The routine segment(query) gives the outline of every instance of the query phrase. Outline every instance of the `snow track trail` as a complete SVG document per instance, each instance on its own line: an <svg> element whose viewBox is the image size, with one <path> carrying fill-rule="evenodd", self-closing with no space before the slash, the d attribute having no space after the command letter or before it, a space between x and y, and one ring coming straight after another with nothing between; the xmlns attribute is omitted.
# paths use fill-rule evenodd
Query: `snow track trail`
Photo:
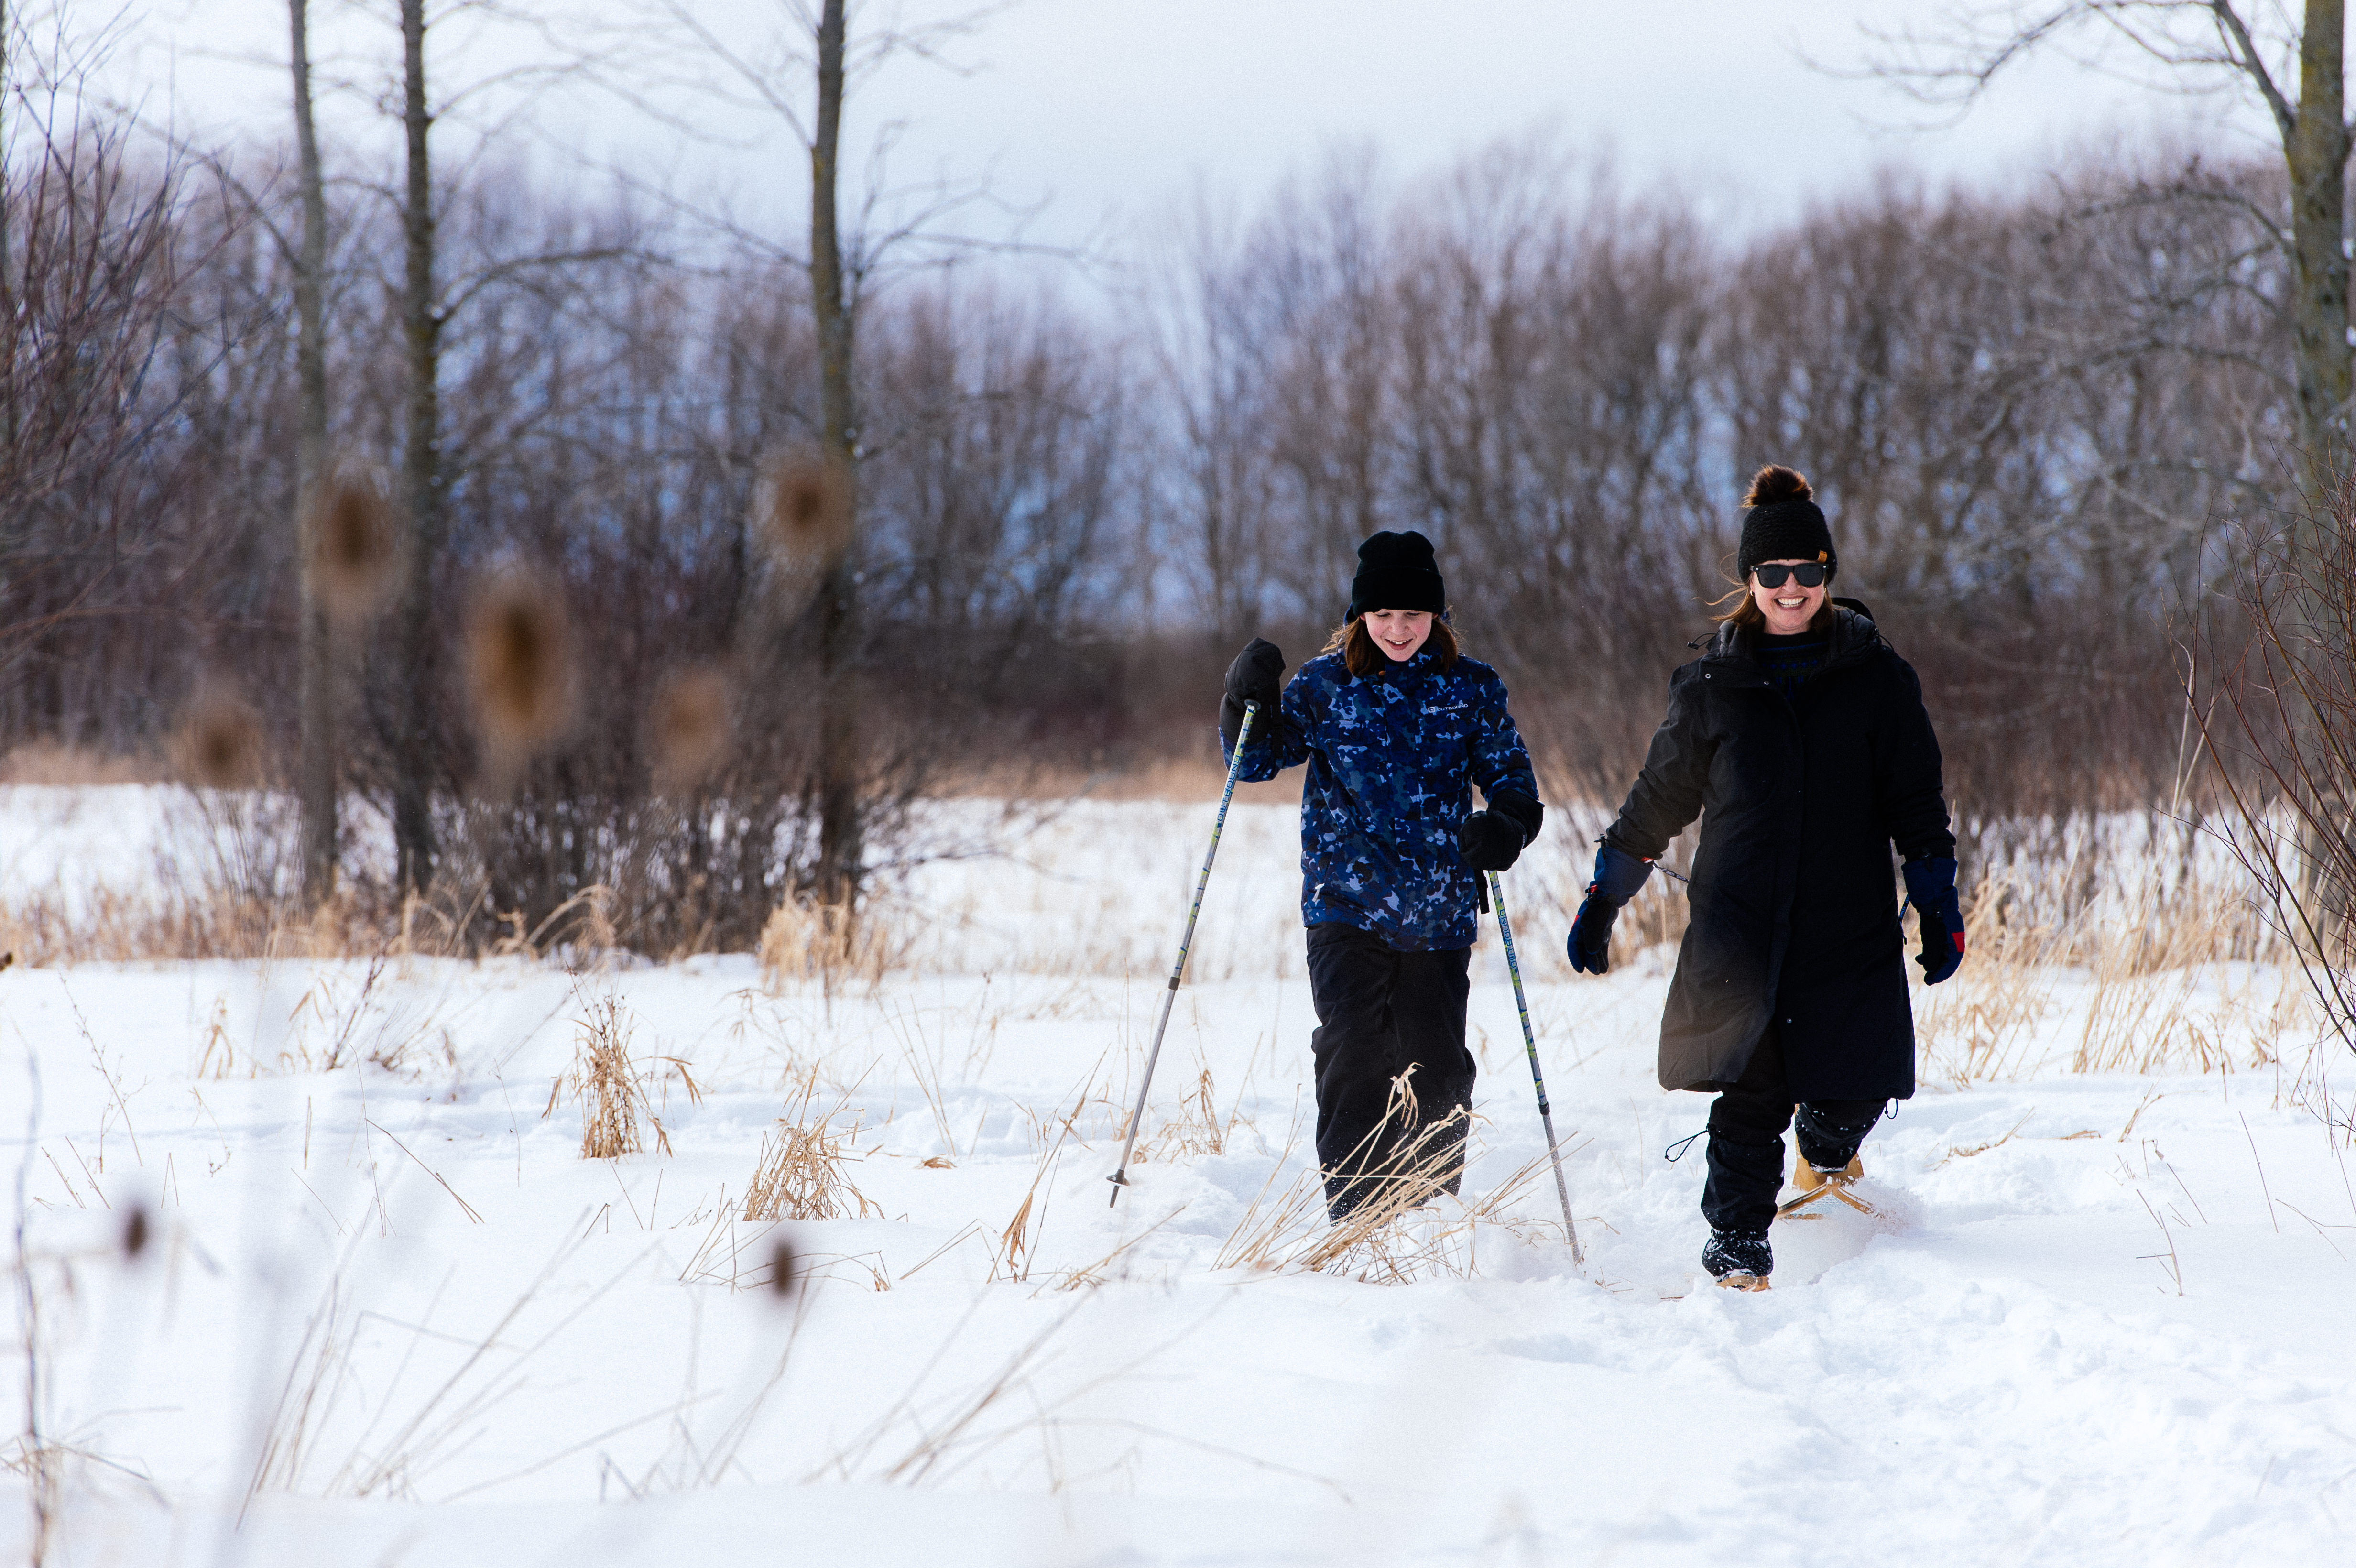
<svg viewBox="0 0 2356 1568"><path fill-rule="evenodd" d="M2004 1079L1935 1076L1867 1142L1860 1191L1881 1212L1779 1221L1772 1290L1737 1295L1698 1278L1700 1152L1665 1161L1708 1104L1652 1083L1659 963L1574 981L1556 959L1562 912L1525 891L1515 908L1571 1195L1595 1284L1572 1278L1494 936L1475 954L1472 1021L1483 1069L1466 1198L1338 1260L1287 1197L1306 1188L1308 1012L1289 878L1241 807L1203 917L1215 961L1180 996L1127 1195L1103 1201L1168 958L1101 972L1125 943L1130 880L1177 880L1209 808L1144 805L1040 848L1037 875L1078 891L1068 910L1001 863L930 869L897 907L913 960L875 986L771 987L742 957L578 973L515 961L85 966L0 973L0 1161L22 1175L35 1323L0 1366L0 1408L23 1412L30 1370L56 1482L49 1564L921 1564L1601 1563L2209 1564L2334 1560L2356 1520L2356 1181L2315 1115L2307 1049L2252 965L2168 979L2234 1072L2090 1074L2067 1070L2088 1025L2087 977L2058 972ZM585 1160L571 1073L584 1031L610 1002L643 1092L641 1153ZM844 1216L777 1224L744 1218L746 1189L785 1117L836 1132ZM0 1562L27 1558L32 1467L0 1448ZM782 1241L805 1277L784 1296L766 1287Z"/></svg>

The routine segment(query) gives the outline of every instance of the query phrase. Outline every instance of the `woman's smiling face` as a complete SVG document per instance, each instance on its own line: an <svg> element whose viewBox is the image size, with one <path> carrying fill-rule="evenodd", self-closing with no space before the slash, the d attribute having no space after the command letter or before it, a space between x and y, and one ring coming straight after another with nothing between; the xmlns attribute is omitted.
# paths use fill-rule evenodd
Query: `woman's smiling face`
<svg viewBox="0 0 2356 1568"><path fill-rule="evenodd" d="M1432 613L1421 611L1376 610L1363 616L1367 631L1377 647L1393 662L1404 662L1413 656L1429 637L1434 617Z"/></svg>
<svg viewBox="0 0 2356 1568"><path fill-rule="evenodd" d="M1765 619L1768 633L1777 635L1794 635L1805 632L1825 602L1829 585L1821 580L1815 587L1804 587L1794 575L1785 574L1783 582L1772 588L1763 583L1754 571L1750 581L1753 599ZM1758 563L1762 566L1816 566L1816 562L1790 560Z"/></svg>

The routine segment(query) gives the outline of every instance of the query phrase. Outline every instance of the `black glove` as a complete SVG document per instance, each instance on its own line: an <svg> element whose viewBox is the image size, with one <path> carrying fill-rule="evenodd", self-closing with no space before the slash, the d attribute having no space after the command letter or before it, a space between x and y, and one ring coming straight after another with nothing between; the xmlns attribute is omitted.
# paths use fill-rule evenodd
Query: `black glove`
<svg viewBox="0 0 2356 1568"><path fill-rule="evenodd" d="M1286 663L1278 646L1256 636L1237 657L1226 671L1220 718L1223 749L1231 754L1241 730L1247 703L1258 703L1259 710L1254 721L1256 731L1264 735L1273 723L1281 702L1281 679Z"/></svg>
<svg viewBox="0 0 2356 1568"><path fill-rule="evenodd" d="M1486 809L1470 814L1459 828L1460 853L1465 863L1476 872L1504 871L1512 868L1523 848L1535 838L1543 817L1543 805L1532 797L1512 793L1502 793L1490 796Z"/></svg>
<svg viewBox="0 0 2356 1568"><path fill-rule="evenodd" d="M1911 903L1917 912L1922 948L1915 960L1924 970L1924 984L1935 985L1953 976L1965 952L1965 933L1955 886L1957 861L1948 858L1924 858L1906 862L1902 869Z"/></svg>
<svg viewBox="0 0 2356 1568"><path fill-rule="evenodd" d="M1477 872L1501 872L1512 868L1526 842L1519 826L1491 809L1471 813L1461 825L1459 832L1460 855L1466 865Z"/></svg>
<svg viewBox="0 0 2356 1568"><path fill-rule="evenodd" d="M1652 863L1606 843L1600 846L1594 871L1567 942L1568 955L1575 971L1601 976L1608 972L1610 935L1620 908L1640 890L1652 870Z"/></svg>

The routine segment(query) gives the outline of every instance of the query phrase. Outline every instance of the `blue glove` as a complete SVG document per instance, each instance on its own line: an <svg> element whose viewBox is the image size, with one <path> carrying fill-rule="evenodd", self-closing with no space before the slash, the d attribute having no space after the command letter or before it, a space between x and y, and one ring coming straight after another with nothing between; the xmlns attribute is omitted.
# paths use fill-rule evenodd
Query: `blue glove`
<svg viewBox="0 0 2356 1568"><path fill-rule="evenodd" d="M1652 863L1606 843L1600 847L1592 876L1567 942L1567 954L1575 971L1601 976L1608 972L1610 934L1619 911L1641 888L1652 870Z"/></svg>
<svg viewBox="0 0 2356 1568"><path fill-rule="evenodd" d="M1945 858L1924 858L1906 862L1902 869L1910 902L1917 912L1922 944L1916 961L1923 967L1925 985L1937 985L1954 974L1965 955L1966 938L1955 883L1957 861Z"/></svg>

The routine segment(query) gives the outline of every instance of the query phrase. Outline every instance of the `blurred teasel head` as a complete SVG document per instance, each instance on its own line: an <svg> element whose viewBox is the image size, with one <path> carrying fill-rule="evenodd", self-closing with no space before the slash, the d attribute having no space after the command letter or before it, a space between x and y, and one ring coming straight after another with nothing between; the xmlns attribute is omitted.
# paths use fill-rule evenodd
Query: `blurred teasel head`
<svg viewBox="0 0 2356 1568"><path fill-rule="evenodd" d="M228 790L255 788L263 781L264 746L262 722L253 708L232 693L217 689L200 690L188 708L172 743L173 761L185 782L206 788Z"/></svg>
<svg viewBox="0 0 2356 1568"><path fill-rule="evenodd" d="M364 464L338 463L315 494L309 519L311 562L320 598L332 620L346 630L363 625L389 605L400 585L401 535L380 475Z"/></svg>
<svg viewBox="0 0 2356 1568"><path fill-rule="evenodd" d="M495 577L477 596L467 619L466 643L468 693L477 731L488 753L494 773L507 778L562 734L573 718L576 692L573 628L561 594L547 581L519 571Z"/></svg>
<svg viewBox="0 0 2356 1568"><path fill-rule="evenodd" d="M852 479L846 463L814 448L802 447L774 452L762 464L754 496L754 530L777 564L794 575L813 578L835 563L851 539Z"/></svg>
<svg viewBox="0 0 2356 1568"><path fill-rule="evenodd" d="M704 666L672 671L657 690L649 722L649 745L657 787L673 793L691 789L710 776L723 760L730 741L732 690L728 677L718 667Z"/></svg>
<svg viewBox="0 0 2356 1568"><path fill-rule="evenodd" d="M125 1260L137 1260L145 1250L151 1237L151 1226L145 1206L134 1202L128 1209L123 1222L121 1237L121 1250Z"/></svg>

